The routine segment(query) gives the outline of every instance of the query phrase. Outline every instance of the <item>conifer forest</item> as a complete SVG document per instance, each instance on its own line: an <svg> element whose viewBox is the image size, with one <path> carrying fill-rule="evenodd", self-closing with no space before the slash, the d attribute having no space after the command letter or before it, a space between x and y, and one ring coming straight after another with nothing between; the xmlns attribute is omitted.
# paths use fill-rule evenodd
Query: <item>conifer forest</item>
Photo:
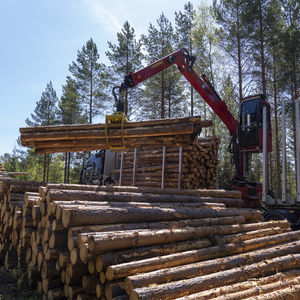
<svg viewBox="0 0 300 300"><path fill-rule="evenodd" d="M67 124L82 124L103 123L106 115L115 111L112 87L120 84L126 75L142 68L180 48L186 48L190 54L197 57L196 62L200 69L206 76L234 116L238 118L239 105L244 97L257 94L264 94L271 107L272 139L273 150L269 158L269 185L275 196L281 194L281 124L282 102L286 104L287 146L287 189L288 197L295 198L296 190L296 144L295 102L300 96L300 51L299 0L214 0L211 6L200 5L195 8L189 1L176 13L171 21L164 14L158 15L155 23L150 23L147 31L141 35L137 35L134 27L126 20L120 32L116 32L117 42L108 41L105 50L106 57L100 57L98 47L92 37L88 39L71 62L66 73L66 81L59 91L55 90L50 78L40 98L36 100L36 108L26 120L28 126ZM226 189L233 175L230 154L227 150L230 140L228 129L180 73L176 66L172 66L133 88L126 93L125 112L130 121L198 116L205 120L213 120L213 126L202 130L201 137L216 135L221 139L218 154L218 187ZM81 169L92 153L88 152L53 154L35 154L34 149L23 148L19 142L17 147L0 157L0 162L7 171L28 172L27 179L48 182L78 183ZM262 181L262 154L255 154L252 158L250 179L254 181Z"/></svg>

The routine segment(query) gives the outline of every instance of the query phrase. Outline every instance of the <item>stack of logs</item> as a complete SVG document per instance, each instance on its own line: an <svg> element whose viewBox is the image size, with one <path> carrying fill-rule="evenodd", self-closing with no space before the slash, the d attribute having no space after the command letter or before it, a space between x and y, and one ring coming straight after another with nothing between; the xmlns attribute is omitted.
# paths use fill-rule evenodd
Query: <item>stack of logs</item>
<svg viewBox="0 0 300 300"><path fill-rule="evenodd" d="M19 266L26 270L31 284L50 299L157 299L242 299L259 295L257 299L275 299L280 296L286 299L299 299L300 291L300 231L291 232L287 221L262 222L261 212L251 209L242 208L243 203L238 192L219 190L185 190L127 187L104 187L58 184L49 184L45 187L40 187L39 193L26 192L22 213L24 220L20 228L20 237L14 244L21 245L18 249ZM10 250L7 259L10 263Z"/></svg>
<svg viewBox="0 0 300 300"><path fill-rule="evenodd" d="M123 146L127 148L141 147L143 146L152 147L164 145L178 146L191 143L198 135L203 127L208 127L212 125L212 122L208 120L201 121L201 117L191 117L187 118L183 118L156 120L124 123L123 125L119 124L111 124L106 127L106 124L78 125L48 126L38 126L34 127L20 128L22 146L35 147L36 153L46 153L73 152L111 149L111 147L115 147L119 148Z"/></svg>
<svg viewBox="0 0 300 300"><path fill-rule="evenodd" d="M185 189L212 189L216 188L217 178L218 154L218 146L220 142L217 137L208 137L204 138L200 138L189 145L182 146L182 164L180 173L180 147L166 147L164 174L164 187L171 188L176 188L179 186ZM136 154L135 177L134 174L134 151L128 151L124 153L124 159L122 173L122 185L148 186L155 187L161 187L162 177L163 155L163 147L158 148L146 148L136 150ZM177 184L180 179L180 185Z"/></svg>
<svg viewBox="0 0 300 300"><path fill-rule="evenodd" d="M27 244L28 246L30 241L25 239L26 233L28 227L32 228L34 226L31 215L23 215L24 199L24 194L27 192L38 192L39 188L42 184L41 182L25 181L21 181L13 178L13 177L25 174L18 172L6 172L2 171L0 174L0 246L0 256L2 260L7 268L10 266L17 267L24 265L25 259L25 252L21 249Z"/></svg>

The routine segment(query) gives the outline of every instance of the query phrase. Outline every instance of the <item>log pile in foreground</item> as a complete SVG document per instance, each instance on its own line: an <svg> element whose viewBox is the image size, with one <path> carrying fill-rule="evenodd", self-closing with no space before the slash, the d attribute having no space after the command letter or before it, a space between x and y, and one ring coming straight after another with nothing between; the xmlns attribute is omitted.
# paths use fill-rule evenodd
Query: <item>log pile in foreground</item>
<svg viewBox="0 0 300 300"><path fill-rule="evenodd" d="M109 125L106 140L105 129L105 124L83 125L72 125L50 126L20 128L22 146L35 147L36 153L46 153L69 152L89 151L103 149L108 149L107 140L110 145L115 147L124 145L124 140L126 148L131 148L145 146L152 147L166 145L178 146L191 143L200 132L202 127L211 127L212 121L201 121L201 117L191 117L187 118L169 119L124 123L124 130L120 129L121 125L117 124L113 124Z"/></svg>
<svg viewBox="0 0 300 300"><path fill-rule="evenodd" d="M182 164L180 169L180 147L166 147L164 174L164 186L170 188L177 188L180 179L180 187L186 189L211 189L216 188L218 159L217 153L220 140L216 137L201 138L188 145L182 146ZM134 181L136 186L142 186L161 187L162 177L163 155L163 147L158 148L151 148L137 149L136 154L135 177L133 172L134 166L134 151L128 151L124 153L124 159L122 173L122 185L132 185Z"/></svg>
<svg viewBox="0 0 300 300"><path fill-rule="evenodd" d="M291 231L287 221L262 222L261 212L251 209L245 209L239 192L219 190L186 190L126 187L104 187L60 184L49 184L45 187L41 187L38 193L26 192L22 211L23 221L19 229L21 234L17 241L18 249L19 267L26 271L32 285L50 299L196 299L244 299L258 296L258 299L298 299L300 288L300 231ZM7 262L11 261L13 245L7 252Z"/></svg>
<svg viewBox="0 0 300 300"><path fill-rule="evenodd" d="M22 244L28 244L29 240L27 235L29 230L32 230L34 225L31 216L27 214L24 214L24 207L26 207L26 202L27 196L24 198L25 192L29 195L33 193L37 193L42 185L42 182L36 182L23 180L21 181L14 178L13 177L25 175L24 173L16 172L7 172L1 171L0 174L0 257L3 258L2 263L4 263L6 268L13 267L19 267L24 266L25 260L25 253L22 249Z"/></svg>

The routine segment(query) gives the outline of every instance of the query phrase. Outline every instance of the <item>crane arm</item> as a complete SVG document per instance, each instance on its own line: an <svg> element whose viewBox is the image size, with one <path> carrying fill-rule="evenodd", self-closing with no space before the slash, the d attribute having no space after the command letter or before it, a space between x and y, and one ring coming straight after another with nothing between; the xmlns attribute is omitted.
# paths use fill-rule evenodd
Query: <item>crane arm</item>
<svg viewBox="0 0 300 300"><path fill-rule="evenodd" d="M219 96L204 74L198 75L193 68L196 57L190 55L186 49L179 49L144 68L125 77L124 81L120 87L114 87L119 89L119 93L120 97L118 101L115 93L114 95L117 103L117 107L120 107L120 99L127 89L135 86L158 73L170 67L171 65L176 64L181 73L208 104L223 122L227 127L231 134L235 136L237 135L238 122L237 121L228 109L226 104Z"/></svg>

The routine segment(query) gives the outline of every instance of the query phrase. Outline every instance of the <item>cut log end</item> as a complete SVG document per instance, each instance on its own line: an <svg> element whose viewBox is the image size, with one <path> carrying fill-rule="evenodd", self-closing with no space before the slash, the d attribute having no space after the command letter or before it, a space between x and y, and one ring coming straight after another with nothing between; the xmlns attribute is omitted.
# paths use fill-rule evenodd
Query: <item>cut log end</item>
<svg viewBox="0 0 300 300"><path fill-rule="evenodd" d="M65 228L68 228L69 226L70 219L72 212L73 211L64 209L62 213L62 223Z"/></svg>
<svg viewBox="0 0 300 300"><path fill-rule="evenodd" d="M83 244L80 246L79 255L80 253L80 258L83 263L86 263L87 262L88 254L89 251L88 244Z"/></svg>

